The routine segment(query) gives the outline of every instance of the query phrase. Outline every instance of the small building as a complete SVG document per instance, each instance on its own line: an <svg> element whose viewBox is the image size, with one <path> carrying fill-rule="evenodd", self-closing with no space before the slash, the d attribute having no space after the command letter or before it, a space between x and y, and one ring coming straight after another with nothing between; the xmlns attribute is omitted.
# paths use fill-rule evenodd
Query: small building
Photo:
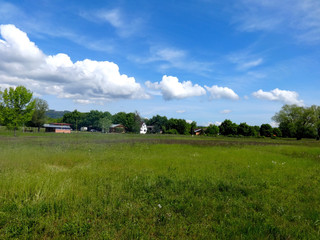
<svg viewBox="0 0 320 240"><path fill-rule="evenodd" d="M204 134L204 129L199 128L194 130L194 134L197 136L197 135L201 135Z"/></svg>
<svg viewBox="0 0 320 240"><path fill-rule="evenodd" d="M140 134L146 134L148 129L147 130L147 125L144 123L142 123L140 129Z"/></svg>
<svg viewBox="0 0 320 240"><path fill-rule="evenodd" d="M70 126L71 126L71 124L63 123L52 123L48 124L44 124L45 132L49 132L62 133L71 133L71 129L72 130Z"/></svg>
<svg viewBox="0 0 320 240"><path fill-rule="evenodd" d="M109 129L109 132L112 133L125 133L125 127L121 124L112 124Z"/></svg>

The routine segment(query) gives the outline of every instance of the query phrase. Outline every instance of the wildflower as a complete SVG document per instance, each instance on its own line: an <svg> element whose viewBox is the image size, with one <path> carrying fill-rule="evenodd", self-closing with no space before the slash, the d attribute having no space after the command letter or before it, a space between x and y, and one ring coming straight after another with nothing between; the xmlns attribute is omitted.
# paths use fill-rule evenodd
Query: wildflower
<svg viewBox="0 0 320 240"><path fill-rule="evenodd" d="M158 207L161 208L162 208L161 204L158 204Z"/></svg>

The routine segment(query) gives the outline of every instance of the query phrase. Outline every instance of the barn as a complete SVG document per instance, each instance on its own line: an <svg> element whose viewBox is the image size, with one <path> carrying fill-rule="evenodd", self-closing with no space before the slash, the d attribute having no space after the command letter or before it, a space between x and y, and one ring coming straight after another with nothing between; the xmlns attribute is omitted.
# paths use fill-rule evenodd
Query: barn
<svg viewBox="0 0 320 240"><path fill-rule="evenodd" d="M121 124L112 124L109 129L109 132L112 133L125 133L125 127Z"/></svg>
<svg viewBox="0 0 320 240"><path fill-rule="evenodd" d="M70 126L71 126L71 124L63 123L52 123L48 124L44 124L45 131L47 132L64 133L71 133L71 129L72 130Z"/></svg>

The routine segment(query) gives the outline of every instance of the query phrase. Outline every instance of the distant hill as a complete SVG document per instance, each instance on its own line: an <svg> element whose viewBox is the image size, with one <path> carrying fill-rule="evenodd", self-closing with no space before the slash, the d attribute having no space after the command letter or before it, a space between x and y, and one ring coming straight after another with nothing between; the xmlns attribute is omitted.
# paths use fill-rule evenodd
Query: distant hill
<svg viewBox="0 0 320 240"><path fill-rule="evenodd" d="M69 113L71 111L62 111L48 110L46 113L46 115L47 117L55 119L62 118L65 113Z"/></svg>

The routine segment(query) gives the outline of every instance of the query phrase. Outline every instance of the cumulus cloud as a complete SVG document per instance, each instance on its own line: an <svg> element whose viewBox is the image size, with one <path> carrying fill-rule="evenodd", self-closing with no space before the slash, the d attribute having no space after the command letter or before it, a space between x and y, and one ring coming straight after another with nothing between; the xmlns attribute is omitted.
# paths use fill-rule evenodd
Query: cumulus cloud
<svg viewBox="0 0 320 240"><path fill-rule="evenodd" d="M190 97L205 95L206 93L205 89L197 84L193 85L191 81L187 81L179 82L179 79L176 77L164 75L161 82L159 83L160 82L150 83L152 82L148 81L145 83L148 88L159 90L161 91L162 95L165 100L182 99Z"/></svg>
<svg viewBox="0 0 320 240"><path fill-rule="evenodd" d="M222 122L216 121L214 123L212 122L205 123L204 126L208 127L210 125L214 125L219 126L223 123Z"/></svg>
<svg viewBox="0 0 320 240"><path fill-rule="evenodd" d="M210 99L227 99L238 100L239 98L239 96L231 89L227 87L220 87L216 85L214 85L211 87L205 86L210 95Z"/></svg>
<svg viewBox="0 0 320 240"><path fill-rule="evenodd" d="M273 90L272 91L266 92L261 89L257 91L252 93L253 96L259 99L264 99L274 101L278 101L287 104L295 104L299 106L303 106L304 105L303 100L299 100L299 95L297 92L285 90L281 90L277 88Z"/></svg>
<svg viewBox="0 0 320 240"><path fill-rule="evenodd" d="M0 31L2 39L0 37L0 77L2 85L24 85L31 90L41 94L53 94L63 98L70 98L80 103L91 103L97 101L106 101L116 99L130 99L147 98L149 97L144 91L140 84L136 82L134 78L120 73L118 65L112 62L104 61L95 61L87 59L81 61L73 62L68 55L61 53L55 55L49 56L45 54L28 38L27 34L18 29L13 25L0 25Z"/></svg>

